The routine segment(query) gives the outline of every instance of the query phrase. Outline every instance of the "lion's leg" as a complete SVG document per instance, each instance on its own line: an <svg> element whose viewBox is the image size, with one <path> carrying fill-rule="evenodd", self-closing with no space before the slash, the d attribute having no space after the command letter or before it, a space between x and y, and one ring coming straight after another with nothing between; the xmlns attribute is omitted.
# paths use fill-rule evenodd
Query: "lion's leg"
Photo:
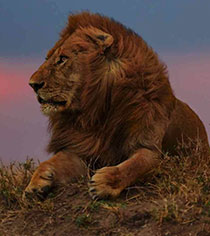
<svg viewBox="0 0 210 236"><path fill-rule="evenodd" d="M96 197L102 198L110 196L111 197L115 197L119 195L122 190L133 183L139 178L151 170L157 163L158 157L159 155L157 153L147 149L140 149L130 158L116 166L107 167L97 170L95 174L92 178L90 182L90 186L89 191L93 198L98 198Z"/></svg>
<svg viewBox="0 0 210 236"><path fill-rule="evenodd" d="M42 162L38 168L35 171L28 186L26 187L25 191L25 195L28 195L32 193L44 194L44 193L48 192L51 187L59 183L66 183L82 176L82 175L86 175L86 167L84 163L75 155L71 153L65 152L58 152L58 153L48 160L44 162Z"/></svg>

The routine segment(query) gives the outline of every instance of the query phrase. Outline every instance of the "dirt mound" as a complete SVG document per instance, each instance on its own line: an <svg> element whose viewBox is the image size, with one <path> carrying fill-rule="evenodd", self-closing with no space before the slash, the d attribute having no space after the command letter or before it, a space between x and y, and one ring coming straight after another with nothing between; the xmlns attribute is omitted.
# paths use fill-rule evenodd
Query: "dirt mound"
<svg viewBox="0 0 210 236"><path fill-rule="evenodd" d="M28 160L24 163L14 163L7 167L3 166L0 170L0 235L79 235L105 235L114 235L125 236L139 235L148 236L165 235L169 236L176 235L188 235L205 236L210 235L210 203L209 199L210 193L210 173L209 169L210 163L209 159L204 160L195 154L195 157L171 158L165 156L159 168L150 176L136 185L125 190L118 199L112 200L104 200L92 201L88 193L87 180L84 179L77 183L73 183L55 190L43 201L36 199L28 201L24 201L21 197L23 190L27 184L34 169L34 165L32 160Z"/></svg>

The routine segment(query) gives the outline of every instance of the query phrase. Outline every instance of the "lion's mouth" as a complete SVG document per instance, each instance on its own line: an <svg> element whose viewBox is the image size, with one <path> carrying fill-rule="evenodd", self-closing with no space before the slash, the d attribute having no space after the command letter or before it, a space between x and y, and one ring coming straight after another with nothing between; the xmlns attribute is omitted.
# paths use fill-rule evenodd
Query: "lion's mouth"
<svg viewBox="0 0 210 236"><path fill-rule="evenodd" d="M38 97L38 100L40 104L48 104L54 106L65 106L67 102L65 101L55 101L51 99L50 100L46 100L42 99L39 95Z"/></svg>

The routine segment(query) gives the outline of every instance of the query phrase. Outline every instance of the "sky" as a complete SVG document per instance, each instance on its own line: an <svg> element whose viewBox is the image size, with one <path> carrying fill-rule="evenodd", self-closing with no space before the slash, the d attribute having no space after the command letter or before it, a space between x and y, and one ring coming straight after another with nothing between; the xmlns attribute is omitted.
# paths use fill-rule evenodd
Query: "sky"
<svg viewBox="0 0 210 236"><path fill-rule="evenodd" d="M47 118L40 113L39 106L32 90L28 85L29 78L44 60L46 53L58 39L59 33L66 23L68 14L87 10L109 16L131 28L141 36L159 55L162 60L167 64L172 86L176 95L191 106L198 114L203 121L210 138L210 112L209 108L210 102L210 32L209 28L210 16L210 0L178 0L174 1L160 0L108 0L104 1L96 0L59 0L17 0L0 0L0 159L5 163L14 160L24 161L28 156L42 161L48 158L45 148L49 138L47 132Z"/></svg>

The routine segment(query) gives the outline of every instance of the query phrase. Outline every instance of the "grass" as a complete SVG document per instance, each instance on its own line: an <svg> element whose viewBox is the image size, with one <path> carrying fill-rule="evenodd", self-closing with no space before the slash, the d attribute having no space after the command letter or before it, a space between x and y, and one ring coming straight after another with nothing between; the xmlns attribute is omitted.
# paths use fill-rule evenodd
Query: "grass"
<svg viewBox="0 0 210 236"><path fill-rule="evenodd" d="M29 182L33 172L35 168L35 164L33 160L34 159L27 159L24 163L12 162L9 166L5 166L1 163L0 174L0 198L1 208L3 205L5 209L9 209L19 207L21 208L25 206L25 204L22 199L22 194L24 189L27 185Z"/></svg>
<svg viewBox="0 0 210 236"><path fill-rule="evenodd" d="M76 225L79 227L87 227L91 222L91 218L89 214L83 214L78 216L77 216L75 220Z"/></svg>
<svg viewBox="0 0 210 236"><path fill-rule="evenodd" d="M11 229L7 222L20 222L14 232L18 235L21 230L22 225L28 224L24 232L30 236L30 226L35 228L35 223L29 222L28 214L36 218L46 222L42 227L42 232L47 232L54 229L51 222L59 222L65 229L65 224L69 226L69 230L76 230L75 227L86 235L93 235L97 232L98 235L105 235L110 230L123 233L121 235L136 235L129 232L134 231L137 224L140 228L148 223L165 227L169 224L183 225L193 229L192 225L196 224L201 225L208 225L210 217L210 159L202 157L200 150L197 148L192 156L187 155L183 156L170 157L164 154L159 166L154 173L138 183L134 186L127 188L118 199L112 200L108 200L92 201L88 194L87 181L72 184L68 186L60 188L50 195L46 200L41 202L36 199L30 202L25 202L22 198L22 194L24 189L27 185L36 166L32 159L28 159L23 163L12 163L8 166L1 165L0 172L0 233ZM109 226L103 223L109 221ZM204 226L202 232L207 232ZM108 227L106 231L105 227Z"/></svg>
<svg viewBox="0 0 210 236"><path fill-rule="evenodd" d="M209 168L210 164L209 159L203 158L199 154L192 159L192 158L188 156L181 159L181 161L179 157L174 157L172 161L166 156L160 167L159 172L159 177L160 178L156 177L156 181L154 185L152 185L154 193L156 193L157 197L154 201L158 207L157 208L157 215L156 217L160 223L164 220L170 220L184 224L191 222L203 215L201 214L210 216L210 210L209 206L210 202L210 173Z"/></svg>

